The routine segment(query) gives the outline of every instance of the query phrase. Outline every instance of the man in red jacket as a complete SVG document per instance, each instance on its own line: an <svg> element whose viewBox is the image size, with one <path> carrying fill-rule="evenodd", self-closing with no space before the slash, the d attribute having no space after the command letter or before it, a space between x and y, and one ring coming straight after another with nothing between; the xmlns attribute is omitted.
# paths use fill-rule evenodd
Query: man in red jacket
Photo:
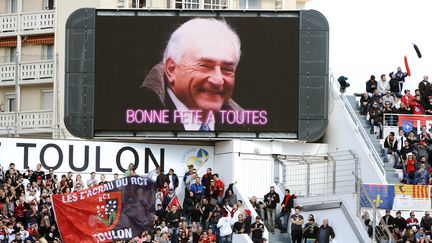
<svg viewBox="0 0 432 243"><path fill-rule="evenodd" d="M219 193L217 199L219 204L222 203L224 188L224 183L219 178L218 174L214 174L213 177L215 181L215 185L217 188Z"/></svg>

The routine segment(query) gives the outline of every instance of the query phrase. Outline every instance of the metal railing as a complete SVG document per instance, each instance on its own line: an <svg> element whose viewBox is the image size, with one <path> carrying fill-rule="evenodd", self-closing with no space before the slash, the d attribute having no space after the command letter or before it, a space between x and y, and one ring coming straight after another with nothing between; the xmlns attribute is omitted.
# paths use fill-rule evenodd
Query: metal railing
<svg viewBox="0 0 432 243"><path fill-rule="evenodd" d="M54 60L39 60L37 61L33 61L21 62L19 70L20 70L20 82L30 83L50 80L52 81L54 74ZM16 73L15 71L16 65L13 63L4 63L0 65L0 85L2 84L1 82L5 82L9 83L14 81Z"/></svg>
<svg viewBox="0 0 432 243"><path fill-rule="evenodd" d="M390 132L394 132L396 136L401 128L404 132L408 132L412 131L416 134L420 134L422 127L426 127L426 130L429 134L432 133L432 115L405 114L399 114L385 113L383 117L384 117L383 136L384 138L388 136ZM406 120L408 122L403 122Z"/></svg>
<svg viewBox="0 0 432 243"><path fill-rule="evenodd" d="M14 32L23 31L25 32L30 31L37 31L50 32L54 31L54 27L55 11L53 10L46 11L30 12L25 12L20 14L16 13L10 14L0 14L0 35L4 36L10 35ZM20 26L18 26L18 18L21 18L21 22Z"/></svg>
<svg viewBox="0 0 432 243"><path fill-rule="evenodd" d="M51 129L52 125L52 111L47 111L41 110L43 111L24 111L18 112L18 127L16 128L18 133L25 131L27 132L32 131L37 132L41 129ZM0 112L0 127L7 129L0 130L0 134L9 134L12 128L15 128L15 112Z"/></svg>
<svg viewBox="0 0 432 243"><path fill-rule="evenodd" d="M360 173L359 163L356 155L350 151L341 151L318 155L292 156L281 156L275 157L282 167L282 175L278 182L282 184L284 188L289 188L294 193L299 196L318 196L340 194L355 193L357 190L355 178Z"/></svg>
<svg viewBox="0 0 432 243"><path fill-rule="evenodd" d="M360 186L360 190L359 194L363 194L364 197L359 196L358 198L359 204L363 204L359 201L364 200L368 201L363 203L365 204L372 205L372 208L361 208L362 216L363 221L370 220L369 225L363 224L364 228L368 231L368 227L373 227L369 230L372 230L372 236L371 238L372 242L378 242L387 241L393 243L397 243L393 236L391 231L386 225L382 218L383 216L380 212L376 205L376 204L368 192L361 187ZM358 183L361 184L361 180L358 180Z"/></svg>
<svg viewBox="0 0 432 243"><path fill-rule="evenodd" d="M17 30L17 19L18 15L16 14L1 14L0 17L0 34L9 32L13 32Z"/></svg>
<svg viewBox="0 0 432 243"><path fill-rule="evenodd" d="M381 157L376 150L368 134L364 129L362 121L359 120L349 101L348 100L345 95L341 95L339 91L340 87L338 82L336 82L334 76L331 75L330 77L332 89L331 89L334 95L339 97L347 114L348 114L351 119L356 134L361 137L360 141L364 141L362 145L365 151L368 151L368 157L376 164L384 178L386 178L386 173L383 161Z"/></svg>

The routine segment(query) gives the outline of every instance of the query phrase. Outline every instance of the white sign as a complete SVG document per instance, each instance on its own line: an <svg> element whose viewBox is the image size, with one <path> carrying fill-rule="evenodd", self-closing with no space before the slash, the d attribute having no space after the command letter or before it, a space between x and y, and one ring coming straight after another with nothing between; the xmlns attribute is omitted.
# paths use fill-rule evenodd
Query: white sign
<svg viewBox="0 0 432 243"><path fill-rule="evenodd" d="M52 166L57 173L66 173L70 171L82 174L88 174L92 172L108 174L123 174L130 163L134 163L138 175L143 175L153 170L158 166L164 169L166 174L171 167L178 176L183 176L188 164L193 164L197 169L199 174L204 174L208 167L214 168L214 146L206 146L173 145L159 144L129 143L106 142L65 140L31 139L10 138L0 138L0 164L7 170L11 162L15 163L17 170L32 169L36 169L36 165L40 163L46 171Z"/></svg>

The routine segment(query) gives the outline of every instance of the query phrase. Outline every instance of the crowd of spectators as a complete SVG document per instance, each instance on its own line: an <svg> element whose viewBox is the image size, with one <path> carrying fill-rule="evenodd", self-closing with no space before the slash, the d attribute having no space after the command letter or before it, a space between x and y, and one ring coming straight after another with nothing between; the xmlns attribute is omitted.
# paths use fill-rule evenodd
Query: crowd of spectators
<svg viewBox="0 0 432 243"><path fill-rule="evenodd" d="M376 232L377 236L383 240L390 238L389 233L395 241L399 243L432 243L432 218L429 211L426 211L420 220L416 217L415 212L410 212L409 217L406 219L403 217L401 211L397 211L395 217L392 216L390 210L386 210L385 214L381 219L379 225L376 226ZM368 228L368 232L371 237L373 229L368 213L366 212L363 216L364 222Z"/></svg>
<svg viewBox="0 0 432 243"><path fill-rule="evenodd" d="M428 76L424 75L423 80L419 82L418 87L412 95L410 90L405 90L401 93L406 74L398 68L398 72L391 72L389 75L390 79L388 82L386 74L382 74L377 82L373 74L366 83L366 92L361 95L360 102L360 114L365 115L370 125L370 130L371 134L377 133L374 128L379 127L378 138L383 138L384 140L383 145L385 152L384 162L388 162L392 163L394 168L403 170L403 176L402 183L425 185L429 185L432 171L431 167L432 161L431 151L432 147L432 130L422 126L419 133L413 124L406 127L401 127L398 134L391 132L384 138L383 137L383 126L385 123L390 126L399 126L397 114L407 114L432 115L432 86L428 80Z"/></svg>
<svg viewBox="0 0 432 243"><path fill-rule="evenodd" d="M245 207L243 202L237 198L232 184L226 186L217 173L213 173L212 169L208 168L205 174L199 176L195 167L190 164L186 173L180 179L171 168L166 175L160 167L147 175L156 182L157 188L155 208L154 229L150 231L143 231L137 236L126 242L137 243L146 242L165 243L169 242L176 243L216 243L232 242L233 234L248 234L255 243L267 242L264 236L266 226L272 234L278 227L282 233L287 233L290 223L292 242L301 242L304 238L313 243L312 239L323 237L329 242L330 237L334 237L334 233L326 220L320 228L314 221L314 216L310 215L306 225L301 215L299 206L294 209L295 213L291 215L296 196L287 189L281 201L273 186L268 194L263 196L262 202L253 196L249 201L254 214ZM105 175L92 172L89 179L84 182L79 173L75 175L71 172L58 176L52 168L45 172L39 163L35 170L29 169L21 172L15 168L14 163L10 163L8 170L1 168L0 179L1 186L0 193L0 243L23 242L61 242L60 234L56 224L50 195L69 193L106 183ZM123 176L132 176L137 174L131 163ZM184 199L181 204L179 198L182 192L184 186ZM281 204L281 212L276 212L277 204ZM118 179L119 175L114 173L114 179Z"/></svg>

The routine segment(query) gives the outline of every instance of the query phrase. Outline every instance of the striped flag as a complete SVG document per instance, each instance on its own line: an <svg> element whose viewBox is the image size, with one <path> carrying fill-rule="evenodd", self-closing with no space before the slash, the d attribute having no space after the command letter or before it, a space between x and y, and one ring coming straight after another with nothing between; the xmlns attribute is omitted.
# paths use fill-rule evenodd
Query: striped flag
<svg viewBox="0 0 432 243"><path fill-rule="evenodd" d="M429 186L425 185L414 185L400 184L396 184L395 187L395 194L398 196L415 198L416 199L426 199L430 198L430 191Z"/></svg>

